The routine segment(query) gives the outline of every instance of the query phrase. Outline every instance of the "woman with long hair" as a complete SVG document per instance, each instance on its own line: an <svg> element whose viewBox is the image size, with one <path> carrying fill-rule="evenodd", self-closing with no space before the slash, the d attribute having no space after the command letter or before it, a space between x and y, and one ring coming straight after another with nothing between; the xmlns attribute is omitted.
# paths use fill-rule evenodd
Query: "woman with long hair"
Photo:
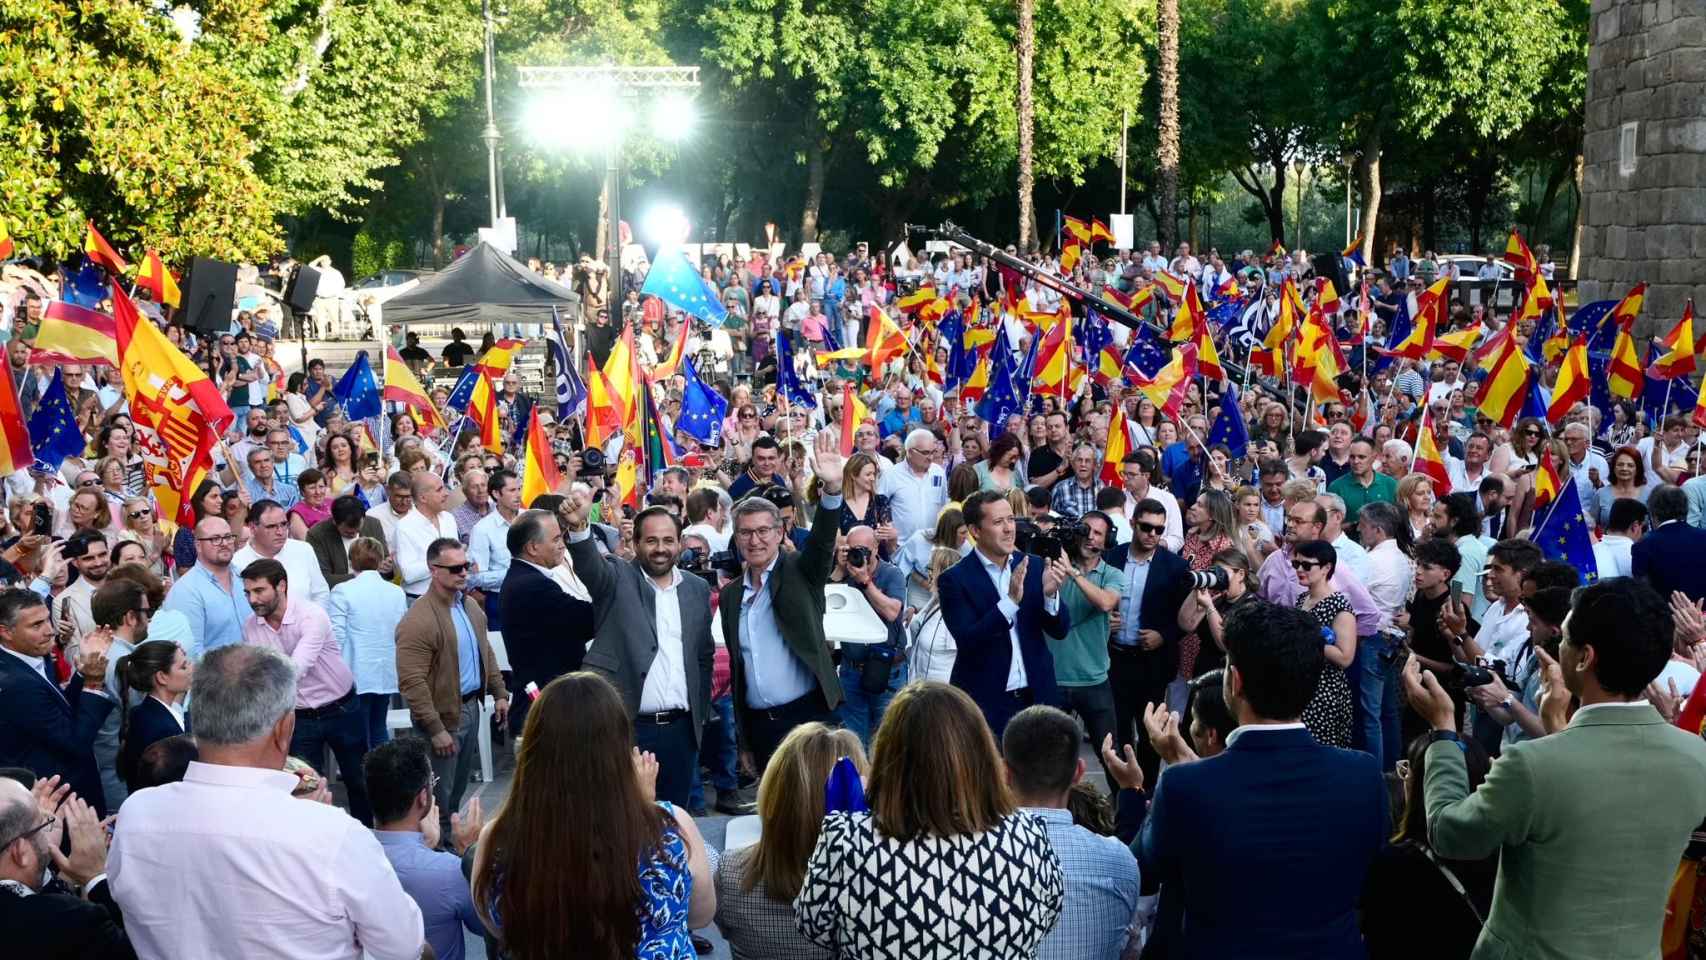
<svg viewBox="0 0 1706 960"><path fill-rule="evenodd" d="M1022 490L1025 483L1025 476L1021 458L1021 446L1018 437L1010 433L1005 433L991 441L986 459L975 465L980 482L980 489L1004 493L1016 488Z"/></svg>
<svg viewBox="0 0 1706 960"><path fill-rule="evenodd" d="M1518 478L1525 467L1532 468L1538 465L1540 443L1548 436L1545 422L1535 417L1521 417L1511 431L1509 441L1501 445L1493 452L1488 465L1489 472L1509 475L1514 480Z"/></svg>
<svg viewBox="0 0 1706 960"><path fill-rule="evenodd" d="M1263 517L1261 493L1252 485L1242 485L1234 492L1234 499L1237 506L1239 526L1253 551L1252 559L1259 559L1266 554L1254 554L1264 545L1270 548L1275 544L1275 532L1268 526Z"/></svg>
<svg viewBox="0 0 1706 960"><path fill-rule="evenodd" d="M620 695L608 681L590 672L575 672L555 678L529 706L510 792L480 838L471 883L477 911L507 956L519 960L577 957L617 960L632 958L690 960L696 956L689 931L712 921L717 901L703 839L687 812L654 800L655 763L644 782L640 770L646 759L633 748L633 723Z"/></svg>
<svg viewBox="0 0 1706 960"><path fill-rule="evenodd" d="M1185 520L1187 530L1180 553L1194 572L1206 572L1215 565L1217 556L1228 551L1247 553L1248 547L1231 498L1228 494L1216 489L1204 489L1196 500L1186 510ZM1199 651L1203 646L1200 634L1193 630L1180 637L1178 677L1186 680L1224 663L1224 656L1211 655L1199 665Z"/></svg>
<svg viewBox="0 0 1706 960"><path fill-rule="evenodd" d="M966 527L960 507L951 503L940 510L934 528L920 528L905 543L896 562L907 575L907 606L920 611L929 601L931 594L931 580L929 569L932 553L938 548L952 549L958 554L965 548L966 538L965 533Z"/></svg>
<svg viewBox="0 0 1706 960"><path fill-rule="evenodd" d="M1328 638L1324 650L1326 661L1322 667L1314 696L1304 710L1302 720L1318 741L1325 745L1347 747L1351 745L1354 701L1345 672L1355 661L1357 640L1355 616L1345 595L1332 589L1331 579L1336 569L1337 551L1323 539L1299 543L1294 549L1290 565L1305 591L1297 598L1296 606L1314 617Z"/></svg>
<svg viewBox="0 0 1706 960"><path fill-rule="evenodd" d="M1223 667L1225 662L1224 623L1235 609L1255 599L1255 569L1247 553L1237 549L1228 549L1214 555L1213 564L1225 573L1228 587L1218 590L1203 588L1194 591L1180 608L1179 619L1182 628L1190 630L1202 639L1197 657L1195 676L1199 678L1210 671Z"/></svg>
<svg viewBox="0 0 1706 960"><path fill-rule="evenodd" d="M1408 474L1400 480L1397 486L1396 503L1406 513L1412 541L1420 539L1429 528L1429 517L1435 501L1434 480L1427 475L1418 472Z"/></svg>
<svg viewBox="0 0 1706 960"><path fill-rule="evenodd" d="M951 471L948 478L948 496L951 503L962 503L968 497L981 489L982 473L978 468L982 461L974 462L962 462Z"/></svg>
<svg viewBox="0 0 1706 960"><path fill-rule="evenodd" d="M159 523L151 498L138 496L127 499L121 507L121 527L118 536L120 540L132 541L143 547L146 555L145 565L157 576L165 575L165 565L163 555L168 546L167 539Z"/></svg>
<svg viewBox="0 0 1706 960"><path fill-rule="evenodd" d="M1136 446L1158 446L1158 428L1163 419L1159 409L1153 401L1145 395L1140 395L1137 402L1135 416L1128 421L1133 426Z"/></svg>
<svg viewBox="0 0 1706 960"><path fill-rule="evenodd" d="M284 395L288 416L311 450L316 446L321 429L315 418L330 400L329 395L320 395L311 400L306 396L307 376L305 372L297 371L288 376Z"/></svg>
<svg viewBox="0 0 1706 960"><path fill-rule="evenodd" d="M113 458L123 465L124 477L123 485L127 496L144 496L147 492L146 475L142 457L134 448L132 431L123 424L116 421L109 421L100 431L96 438L95 455L98 459Z"/></svg>
<svg viewBox="0 0 1706 960"><path fill-rule="evenodd" d="M121 744L117 772L128 784L133 780L138 758L147 747L160 740L191 731L184 705L193 677L194 663L177 643L164 640L150 640L140 644L129 654L118 659L115 666L115 677L126 689L144 695L142 699L124 715L120 739Z"/></svg>
<svg viewBox="0 0 1706 960"><path fill-rule="evenodd" d="M792 902L799 893L826 811L826 785L840 758L849 758L862 779L868 772L866 757L856 734L813 721L790 730L768 762L758 787L757 812L763 828L757 844L726 854L716 872L716 923L736 960L833 960L835 952L807 941L795 928Z"/></svg>
<svg viewBox="0 0 1706 960"><path fill-rule="evenodd" d="M992 734L977 706L963 690L935 681L914 681L895 695L874 737L866 793L869 813L833 813L825 818L794 907L799 930L806 938L848 960L899 960L925 956L950 956L971 960L1032 956L1044 935L1055 926L1065 897L1062 871L1040 822L1017 808ZM968 909L988 909L978 888L1001 890L1003 923L975 924L964 921ZM874 876L888 889L909 891L905 898L872 896L868 879ZM968 871L976 871L978 884L962 882Z"/></svg>
<svg viewBox="0 0 1706 960"><path fill-rule="evenodd" d="M191 508L196 523L209 516L222 516L225 496L217 482L206 478L197 487L192 497ZM197 556L193 525L180 525L173 537L172 553L175 570L186 571L197 563Z"/></svg>
<svg viewBox="0 0 1706 960"><path fill-rule="evenodd" d="M866 453L855 453L847 459L843 469L843 484L844 500L840 518L840 530L844 534L857 526L869 526L876 532L883 560L891 557L898 545L898 533L892 522L890 497L876 492L881 474L875 457Z"/></svg>
<svg viewBox="0 0 1706 960"><path fill-rule="evenodd" d="M320 459L320 467L329 488L327 493L334 498L350 491L360 480L360 471L356 463L356 448L349 438L341 434L330 434L324 443Z"/></svg>
<svg viewBox="0 0 1706 960"><path fill-rule="evenodd" d="M1593 517L1602 531L1608 524L1611 507L1619 499L1633 499L1645 504L1650 493L1644 459L1638 449L1632 446L1617 448L1610 458L1610 476L1606 485L1596 490L1591 507Z"/></svg>
<svg viewBox="0 0 1706 960"><path fill-rule="evenodd" d="M1498 860L1496 853L1477 861L1445 860L1434 851L1428 835L1425 778L1429 738L1424 735L1411 740L1405 758L1397 762L1396 773L1403 795L1401 816L1388 844L1376 857L1365 880L1362 895L1361 926L1370 960L1417 957L1469 958L1490 908ZM1471 792L1479 788L1491 768L1486 751L1470 737L1456 744L1463 750Z"/></svg>
<svg viewBox="0 0 1706 960"><path fill-rule="evenodd" d="M1026 422L1026 429L1021 446L1027 460L1030 453L1047 446L1047 432L1046 417L1039 414L1028 418Z"/></svg>

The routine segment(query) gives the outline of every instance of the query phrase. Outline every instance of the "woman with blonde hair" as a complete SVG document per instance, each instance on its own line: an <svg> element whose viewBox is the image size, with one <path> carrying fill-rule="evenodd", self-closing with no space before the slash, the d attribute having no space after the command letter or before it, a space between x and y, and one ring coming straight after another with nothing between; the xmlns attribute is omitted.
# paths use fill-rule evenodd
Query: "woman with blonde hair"
<svg viewBox="0 0 1706 960"><path fill-rule="evenodd" d="M867 759L856 734L812 721L791 730L768 761L758 788L757 813L764 828L756 845L725 854L716 874L717 898L716 924L737 960L833 960L835 953L809 942L796 929L792 901L798 894L826 812L826 786L839 759L849 757L861 778L868 773Z"/></svg>
<svg viewBox="0 0 1706 960"><path fill-rule="evenodd" d="M848 960L898 960L923 956L947 956L975 960L1033 956L1041 940L1057 922L1064 899L1063 873L1040 821L1020 810L1006 781L1004 765L982 712L964 691L937 681L915 681L895 695L874 738L866 794L869 812L834 812L825 818L794 907L799 930L809 940ZM872 896L869 878L879 878L887 890L906 891L906 896ZM988 903L979 890L1000 890L1000 904ZM963 882L974 871L979 882Z"/></svg>
<svg viewBox="0 0 1706 960"><path fill-rule="evenodd" d="M848 457L843 469L842 487L844 500L840 516L840 531L844 534L859 526L868 526L876 533L883 558L887 559L892 556L898 545L898 530L893 526L890 498L876 491L881 475L876 458L871 454L859 452Z"/></svg>
<svg viewBox="0 0 1706 960"><path fill-rule="evenodd" d="M1401 478L1397 486L1396 505L1406 512L1412 540L1420 540L1428 528L1430 514L1435 501L1434 480L1426 474L1413 472Z"/></svg>
<svg viewBox="0 0 1706 960"><path fill-rule="evenodd" d="M121 527L117 539L138 542L146 552L146 566L157 576L165 574L163 555L169 544L167 537L160 525L152 500L147 497L131 497L124 501L121 510Z"/></svg>

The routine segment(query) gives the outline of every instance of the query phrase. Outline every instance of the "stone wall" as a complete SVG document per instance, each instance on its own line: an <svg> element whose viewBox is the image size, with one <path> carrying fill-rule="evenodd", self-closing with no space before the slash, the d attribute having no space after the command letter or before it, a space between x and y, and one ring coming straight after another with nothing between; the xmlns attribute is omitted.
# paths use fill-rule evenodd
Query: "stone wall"
<svg viewBox="0 0 1706 960"><path fill-rule="evenodd" d="M1584 146L1583 223L1579 272L1581 302L1619 297L1641 280L1650 285L1637 332L1644 336L1665 332L1681 315L1686 298L1695 297L1697 314L1706 309L1706 0L1592 0Z"/></svg>

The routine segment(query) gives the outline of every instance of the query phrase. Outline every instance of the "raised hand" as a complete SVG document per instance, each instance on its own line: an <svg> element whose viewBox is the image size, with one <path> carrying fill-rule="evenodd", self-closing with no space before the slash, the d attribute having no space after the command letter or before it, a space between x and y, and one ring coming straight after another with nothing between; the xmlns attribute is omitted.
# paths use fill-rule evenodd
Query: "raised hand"
<svg viewBox="0 0 1706 960"><path fill-rule="evenodd" d="M1008 591L1009 598L1016 604L1022 605L1025 588L1025 580L1028 569L1029 557L1028 555L1021 559L1019 563L1012 568Z"/></svg>
<svg viewBox="0 0 1706 960"><path fill-rule="evenodd" d="M451 816L452 845L459 854L463 852L477 840L484 826L483 815L479 797L469 799L462 812Z"/></svg>
<svg viewBox="0 0 1706 960"><path fill-rule="evenodd" d="M643 797L647 803L656 802L656 783L659 767L655 755L649 752L644 752L635 747L631 749L632 761Z"/></svg>
<svg viewBox="0 0 1706 960"><path fill-rule="evenodd" d="M1542 681L1538 705L1542 722L1548 733L1558 732L1567 725L1571 695L1565 683L1562 670L1558 662L1543 649L1536 646L1535 651L1541 665Z"/></svg>
<svg viewBox="0 0 1706 960"><path fill-rule="evenodd" d="M1100 753L1105 769L1116 786L1121 789L1142 790L1144 786L1144 775L1136 757L1132 746L1128 744L1123 746L1123 756L1115 750L1112 734L1106 734L1102 743Z"/></svg>
<svg viewBox="0 0 1706 960"><path fill-rule="evenodd" d="M1073 574L1072 567L1063 559L1058 557L1049 561L1043 573L1043 591L1045 596L1053 597L1063 584L1072 578Z"/></svg>
<svg viewBox="0 0 1706 960"><path fill-rule="evenodd" d="M839 449L839 435L826 429L818 432L814 440L814 452L815 472L818 478L820 489L826 495L839 495L842 491L842 477L844 461Z"/></svg>
<svg viewBox="0 0 1706 960"><path fill-rule="evenodd" d="M579 490L571 490L561 508L565 532L578 533L587 529L592 505L587 494Z"/></svg>

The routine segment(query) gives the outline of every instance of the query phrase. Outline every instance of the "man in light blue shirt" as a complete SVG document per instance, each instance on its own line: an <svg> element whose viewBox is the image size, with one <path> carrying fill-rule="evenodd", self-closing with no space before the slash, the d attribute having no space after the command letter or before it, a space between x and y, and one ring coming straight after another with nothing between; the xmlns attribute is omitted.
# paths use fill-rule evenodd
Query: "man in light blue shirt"
<svg viewBox="0 0 1706 960"><path fill-rule="evenodd" d="M471 800L465 813L452 815L449 845L453 853L438 850L442 838L439 820L434 811L433 775L425 743L417 737L406 737L369 750L362 764L374 805L375 824L373 831L405 892L414 900L421 910L426 940L438 960L460 960L465 956L464 931L479 935L485 933L462 868L462 857L482 832L483 820L478 799Z"/></svg>
<svg viewBox="0 0 1706 960"><path fill-rule="evenodd" d="M1066 803L1073 787L1086 773L1078 748L1084 733L1075 719L1057 708L1037 704L1019 712L1008 722L1001 739L1008 776L1021 809L1042 820L1066 883L1066 896L1058 922L1038 946L1037 960L1114 960L1122 955L1128 941L1138 936L1140 869L1130 850L1115 838L1101 836L1074 824Z"/></svg>
<svg viewBox="0 0 1706 960"><path fill-rule="evenodd" d="M947 502L946 476L942 467L932 459L939 449L935 434L920 428L911 431L905 438L905 456L903 462L883 472L876 492L889 497L892 523L896 529L899 542L905 544L919 529L930 530L934 528L938 515Z"/></svg>
<svg viewBox="0 0 1706 960"><path fill-rule="evenodd" d="M250 477L243 482L251 503L257 503L263 500L275 500L286 512L300 501L300 495L295 485L276 476L273 454L266 447L256 446L247 453L247 463L250 469Z"/></svg>
<svg viewBox="0 0 1706 960"><path fill-rule="evenodd" d="M507 544L509 528L521 511L521 485L517 476L509 470L499 470L491 475L488 481L489 495L494 507L491 512L475 523L469 535L468 559L475 565L468 578L469 587L482 593L485 599L484 609L488 620L488 633L502 630L498 599L512 560Z"/></svg>
<svg viewBox="0 0 1706 960"><path fill-rule="evenodd" d="M209 515L194 527L197 556L197 564L177 579L165 599L161 609L180 611L190 622L192 643L187 651L196 661L208 651L242 642L242 625L253 615L242 584L230 567L235 551L235 538L224 518Z"/></svg>

